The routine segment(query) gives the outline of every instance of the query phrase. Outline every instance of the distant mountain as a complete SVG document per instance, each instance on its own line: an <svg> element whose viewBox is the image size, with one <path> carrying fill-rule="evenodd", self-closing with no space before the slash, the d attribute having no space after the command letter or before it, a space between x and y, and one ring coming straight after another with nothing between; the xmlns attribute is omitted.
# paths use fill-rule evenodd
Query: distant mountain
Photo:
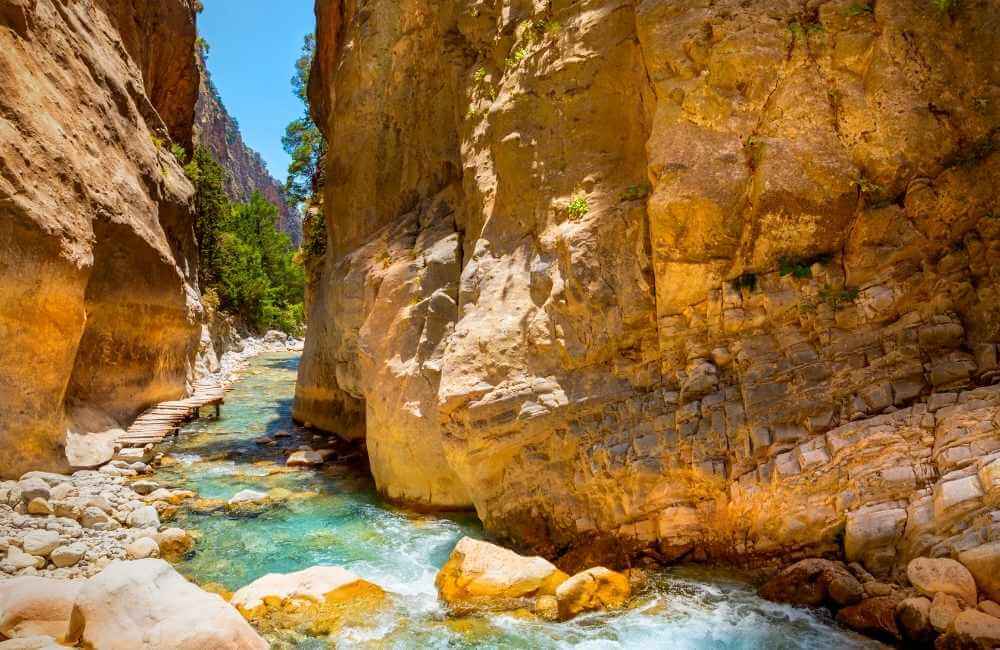
<svg viewBox="0 0 1000 650"><path fill-rule="evenodd" d="M302 234L301 218L295 209L286 202L282 184L272 177L259 153L248 147L243 140L238 123L227 111L205 65L201 61L201 85L196 106L194 133L195 142L208 148L219 162L229 173L226 190L231 199L237 201L247 201L256 189L279 208L279 228L290 236L295 245L300 245Z"/></svg>

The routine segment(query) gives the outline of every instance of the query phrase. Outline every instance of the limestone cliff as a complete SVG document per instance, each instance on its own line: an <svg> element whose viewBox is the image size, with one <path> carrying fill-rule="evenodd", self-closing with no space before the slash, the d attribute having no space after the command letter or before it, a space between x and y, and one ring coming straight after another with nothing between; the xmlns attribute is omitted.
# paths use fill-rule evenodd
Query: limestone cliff
<svg viewBox="0 0 1000 650"><path fill-rule="evenodd" d="M182 395L198 344L200 309L196 285L197 254L192 227L191 186L170 150L170 140L190 148L199 74L194 60L195 14L189 0L137 3L120 0L69 3L46 0L0 0L0 477L13 477L29 469L65 469L67 455L82 451L67 445L67 429L84 434L124 424L149 404Z"/></svg>
<svg viewBox="0 0 1000 650"><path fill-rule="evenodd" d="M673 0L444 0L317 0L318 52L310 91L316 120L329 140L324 204L331 243L311 311L295 417L351 438L365 438L379 490L394 498L440 507L473 504L489 530L548 556L584 554L611 540L607 548L645 548L669 560L695 554L746 560L841 550L882 576L917 554L946 555L1000 536L1000 393L997 343L1000 338L1000 154L996 150L1000 120L1000 14L990 0L965 0L946 12L923 0L807 0L688 2Z"/></svg>
<svg viewBox="0 0 1000 650"><path fill-rule="evenodd" d="M213 82L204 61L199 60L201 78L195 116L195 142L207 147L228 174L226 185L227 195L234 201L247 202L256 190L279 209L279 229L288 234L297 246L301 241L301 223L297 213L286 201L282 185L272 177L259 153L248 147L244 141L238 124L225 107Z"/></svg>

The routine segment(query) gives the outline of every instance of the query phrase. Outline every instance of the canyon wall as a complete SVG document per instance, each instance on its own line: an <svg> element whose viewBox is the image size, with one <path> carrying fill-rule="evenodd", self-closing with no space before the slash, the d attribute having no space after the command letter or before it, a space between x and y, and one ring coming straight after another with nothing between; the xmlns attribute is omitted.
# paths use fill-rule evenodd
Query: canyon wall
<svg viewBox="0 0 1000 650"><path fill-rule="evenodd" d="M297 419L366 442L377 486L388 497L430 507L474 506L491 533L520 547L572 562L588 556L645 552L667 560L697 557L755 561L839 552L884 576L918 554L947 555L1000 538L1000 228L998 128L1000 124L1000 14L989 0L967 0L945 11L924 0L778 0L774 2L643 0L317 0L318 48L309 90L314 116L330 142L323 198L330 244L312 304L295 406Z"/></svg>
<svg viewBox="0 0 1000 650"><path fill-rule="evenodd" d="M206 146L228 174L225 185L226 193L235 202L248 202L254 192L258 191L279 209L279 229L289 235L295 245L301 244L302 230L299 215L286 201L283 186L272 177L259 153L248 147L244 141L238 124L225 107L203 60L199 57L201 79L195 113L194 134L195 144Z"/></svg>
<svg viewBox="0 0 1000 650"><path fill-rule="evenodd" d="M121 426L150 404L183 395L199 341L201 307L196 286L197 253L192 226L192 187L169 149L172 141L190 149L199 79L194 54L196 36L194 6L187 0L140 3L117 0L66 3L52 0L0 0L0 478L16 477L30 469L64 470L72 464L89 464L88 435Z"/></svg>

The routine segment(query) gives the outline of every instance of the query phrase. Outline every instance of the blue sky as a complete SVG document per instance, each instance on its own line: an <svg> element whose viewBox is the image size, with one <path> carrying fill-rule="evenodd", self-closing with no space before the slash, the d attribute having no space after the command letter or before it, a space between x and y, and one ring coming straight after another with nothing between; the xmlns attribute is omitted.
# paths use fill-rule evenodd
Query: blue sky
<svg viewBox="0 0 1000 650"><path fill-rule="evenodd" d="M282 148L281 139L286 125L301 115L304 109L301 103L292 93L290 80L294 72L294 63L300 53L304 36L314 30L313 0L203 0L205 9L198 19L199 34L211 45L208 66L216 86L228 110L239 122L244 139L250 147L260 152L274 177L284 183L289 159Z"/></svg>

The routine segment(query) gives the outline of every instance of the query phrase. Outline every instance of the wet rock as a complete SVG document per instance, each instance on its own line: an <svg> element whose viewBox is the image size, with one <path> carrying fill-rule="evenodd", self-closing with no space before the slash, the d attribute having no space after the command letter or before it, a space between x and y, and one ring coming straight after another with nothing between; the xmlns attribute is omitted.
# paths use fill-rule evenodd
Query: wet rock
<svg viewBox="0 0 1000 650"><path fill-rule="evenodd" d="M595 567L579 573L567 579L558 586L555 595L558 602L559 616L564 620L571 618L582 612L621 608L630 596L630 587L628 577L602 567Z"/></svg>
<svg viewBox="0 0 1000 650"><path fill-rule="evenodd" d="M896 619L903 639L914 643L925 644L933 640L935 633L930 621L930 615L931 601L924 597L906 598L900 602L896 609Z"/></svg>
<svg viewBox="0 0 1000 650"><path fill-rule="evenodd" d="M860 633L892 643L901 640L901 635L896 622L896 608L900 601L890 596L865 599L859 603L844 608L839 611L836 618L838 622Z"/></svg>
<svg viewBox="0 0 1000 650"><path fill-rule="evenodd" d="M293 467L300 466L309 467L323 464L324 460L321 455L314 451L304 451L300 450L295 452L287 459L286 464Z"/></svg>
<svg viewBox="0 0 1000 650"><path fill-rule="evenodd" d="M22 547L25 552L33 555L46 557L61 544L61 538L58 532L48 530L34 530L25 534L22 539Z"/></svg>
<svg viewBox="0 0 1000 650"><path fill-rule="evenodd" d="M157 534L156 539L158 544L161 557L173 561L177 561L181 559L194 548L194 539L185 530L178 528L169 528Z"/></svg>
<svg viewBox="0 0 1000 650"><path fill-rule="evenodd" d="M306 624L313 633L327 633L335 630L340 626L345 615L352 611L364 612L379 604L385 595L381 588L340 567L330 566L317 566L298 572L286 574L269 574L236 591L229 602L249 621L262 622L284 628Z"/></svg>
<svg viewBox="0 0 1000 650"><path fill-rule="evenodd" d="M216 595L204 592L187 581L162 560L149 559L129 562L113 562L97 575L86 582L80 590L72 614L68 639L73 642L104 650L203 650L208 647L223 650L264 650L269 646L246 622L237 611Z"/></svg>
<svg viewBox="0 0 1000 650"><path fill-rule="evenodd" d="M955 596L968 606L975 606L978 601L976 584L972 575L966 567L954 560L946 558L916 558L907 565L907 576L912 585L921 593L933 599L937 593L945 593Z"/></svg>
<svg viewBox="0 0 1000 650"><path fill-rule="evenodd" d="M987 596L995 601L1000 601L1000 541L982 545L959 553L958 559L969 571L972 575L978 588Z"/></svg>
<svg viewBox="0 0 1000 650"><path fill-rule="evenodd" d="M516 609L524 605L516 599L556 594L556 588L569 577L542 557L525 557L493 544L464 537L458 542L447 562L438 573L435 581L440 597L449 605L461 604L488 609Z"/></svg>
<svg viewBox="0 0 1000 650"><path fill-rule="evenodd" d="M50 556L51 562L58 568L65 568L74 566L82 560L87 551L87 546L80 542L76 542L66 545L60 546L53 550Z"/></svg>
<svg viewBox="0 0 1000 650"><path fill-rule="evenodd" d="M0 581L0 636L13 637L22 637L40 635L62 638L67 632L74 602L83 583L30 576Z"/></svg>
<svg viewBox="0 0 1000 650"><path fill-rule="evenodd" d="M268 494L253 490L248 489L240 491L227 501L228 505L255 504L265 503L268 499Z"/></svg>
<svg viewBox="0 0 1000 650"><path fill-rule="evenodd" d="M758 594L768 600L812 607L817 607L830 604L841 606L858 603L864 595L864 587L842 563L821 559L806 559L787 567L763 585Z"/></svg>
<svg viewBox="0 0 1000 650"><path fill-rule="evenodd" d="M542 595L536 599L533 611L536 615L545 620L552 621L558 621L560 617L559 606L559 602L555 596L549 595Z"/></svg>

